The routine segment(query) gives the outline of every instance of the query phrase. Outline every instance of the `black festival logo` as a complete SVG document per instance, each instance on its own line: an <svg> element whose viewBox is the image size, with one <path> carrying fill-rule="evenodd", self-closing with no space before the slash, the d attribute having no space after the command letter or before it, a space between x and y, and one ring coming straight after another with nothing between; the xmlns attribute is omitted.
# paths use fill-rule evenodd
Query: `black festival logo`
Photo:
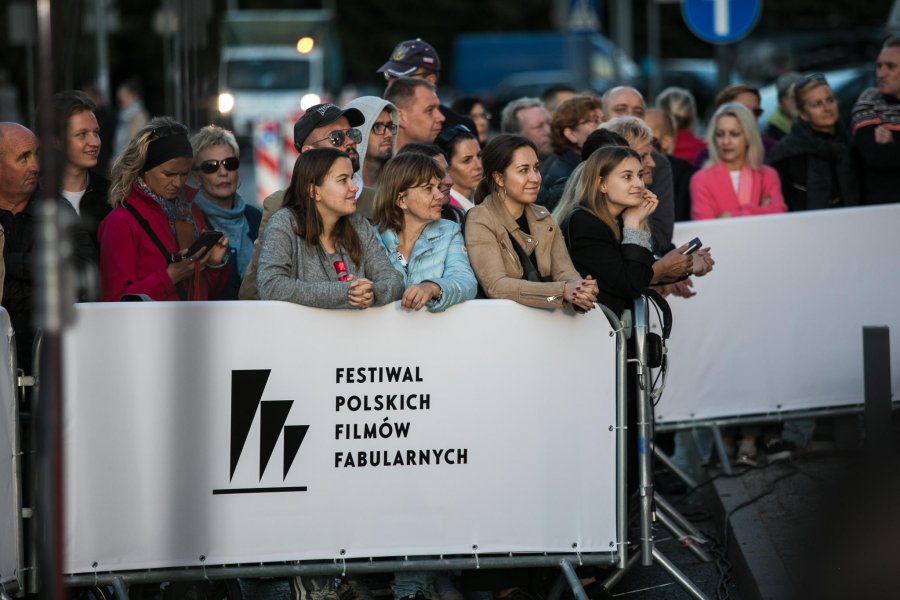
<svg viewBox="0 0 900 600"><path fill-rule="evenodd" d="M261 400L271 371L269 368L259 370L232 370L231 395L230 466L230 482L233 478L251 430L252 424L258 410L260 415L259 481L261 481L272 457L280 434L284 433L282 480L286 478L309 429L309 425L285 425L294 400ZM291 487L230 488L213 490L213 494L227 494L307 491L306 486Z"/></svg>

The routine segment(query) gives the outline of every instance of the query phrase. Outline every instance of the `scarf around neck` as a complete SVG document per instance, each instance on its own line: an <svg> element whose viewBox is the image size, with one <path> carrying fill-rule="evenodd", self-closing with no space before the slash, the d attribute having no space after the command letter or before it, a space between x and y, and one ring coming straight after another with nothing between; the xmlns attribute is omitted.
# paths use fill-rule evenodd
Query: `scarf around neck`
<svg viewBox="0 0 900 600"><path fill-rule="evenodd" d="M201 188L194 197L194 201L204 214L212 227L224 233L229 242L229 247L235 250L239 275L243 278L245 270L251 259L254 245L250 239L249 224L244 214L246 205L238 192L234 194L233 208L225 208L208 198Z"/></svg>
<svg viewBox="0 0 900 600"><path fill-rule="evenodd" d="M134 184L142 194L150 198L162 209L168 220L170 228L176 242L179 238L175 226L176 221L182 221L192 224L195 239L198 233L197 225L194 221L191 209L191 202L185 198L183 194L179 193L174 199L168 200L163 198L151 190L144 180L139 175Z"/></svg>

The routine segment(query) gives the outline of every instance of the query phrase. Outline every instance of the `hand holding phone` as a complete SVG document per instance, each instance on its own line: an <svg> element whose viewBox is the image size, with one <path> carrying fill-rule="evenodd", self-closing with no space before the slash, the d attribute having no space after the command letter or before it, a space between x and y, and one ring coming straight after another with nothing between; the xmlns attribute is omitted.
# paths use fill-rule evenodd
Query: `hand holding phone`
<svg viewBox="0 0 900 600"><path fill-rule="evenodd" d="M702 243L699 237L695 237L695 238L691 240L688 244L687 248L684 252L684 255L688 255L692 254L698 250L702 245Z"/></svg>
<svg viewBox="0 0 900 600"><path fill-rule="evenodd" d="M184 256L188 258L195 256L202 251L204 253L213 247L224 235L222 232L213 230L207 230L202 232L190 247L189 247Z"/></svg>

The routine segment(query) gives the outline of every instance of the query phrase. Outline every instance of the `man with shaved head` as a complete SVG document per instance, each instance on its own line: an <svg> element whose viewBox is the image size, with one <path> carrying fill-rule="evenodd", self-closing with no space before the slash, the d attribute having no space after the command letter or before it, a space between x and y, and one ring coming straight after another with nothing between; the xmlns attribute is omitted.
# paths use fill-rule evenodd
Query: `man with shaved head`
<svg viewBox="0 0 900 600"><path fill-rule="evenodd" d="M0 223L3 229L3 255L5 268L2 304L9 314L16 337L18 364L27 373L31 373L33 343L35 331L32 322L33 290L35 273L34 261L38 222L37 205L33 200L38 187L39 166L38 155L39 144L35 135L28 129L16 123L2 122L0 126ZM76 263L80 266L97 263L96 249L87 232L80 224L72 205L53 194L62 221L72 225Z"/></svg>

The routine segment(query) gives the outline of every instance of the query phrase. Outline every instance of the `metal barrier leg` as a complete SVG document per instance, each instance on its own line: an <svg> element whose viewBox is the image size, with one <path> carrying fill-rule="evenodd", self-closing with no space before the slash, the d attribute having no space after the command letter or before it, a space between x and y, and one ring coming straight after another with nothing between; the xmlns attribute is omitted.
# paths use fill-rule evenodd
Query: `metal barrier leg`
<svg viewBox="0 0 900 600"><path fill-rule="evenodd" d="M560 561L560 566L576 600L588 600L588 597L576 574L574 569L569 561L565 559Z"/></svg>
<svg viewBox="0 0 900 600"><path fill-rule="evenodd" d="M730 475L734 473L730 463L730 460L726 451L720 428L717 426L711 426L710 428L713 435L714 443L719 456L723 471L726 475Z"/></svg>
<svg viewBox="0 0 900 600"><path fill-rule="evenodd" d="M657 515L661 512L665 513L677 523L679 527L689 533L693 536L700 539L706 538L692 523L677 511L674 506L661 496L657 495L655 499L657 508Z"/></svg>
<svg viewBox="0 0 900 600"><path fill-rule="evenodd" d="M708 600L707 596L669 560L657 549L653 548L653 559L684 589L693 597L698 600Z"/></svg>
<svg viewBox="0 0 900 600"><path fill-rule="evenodd" d="M120 577L116 577L113 581L113 586L115 594L118 600L129 600L128 591L123 579Z"/></svg>
<svg viewBox="0 0 900 600"><path fill-rule="evenodd" d="M695 479L675 464L668 455L667 455L654 443L653 453L654 457L660 462L677 477L683 481L689 488L694 488L698 485Z"/></svg>
<svg viewBox="0 0 900 600"><path fill-rule="evenodd" d="M624 567L615 571L601 583L601 586L608 591L618 584L625 575L637 564L641 557L639 548L637 549L629 555L629 556Z"/></svg>
<svg viewBox="0 0 900 600"><path fill-rule="evenodd" d="M699 544L703 542L703 538L695 539L697 537L690 534L679 526L672 517L669 516L665 511L657 510L656 516L660 523L674 535L682 545L690 551L703 562L711 562L712 558Z"/></svg>

